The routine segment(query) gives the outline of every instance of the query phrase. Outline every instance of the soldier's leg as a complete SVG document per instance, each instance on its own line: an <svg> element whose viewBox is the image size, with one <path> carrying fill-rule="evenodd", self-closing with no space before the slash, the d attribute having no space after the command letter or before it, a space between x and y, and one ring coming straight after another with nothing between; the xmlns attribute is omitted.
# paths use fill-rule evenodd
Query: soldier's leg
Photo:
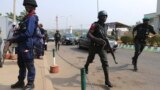
<svg viewBox="0 0 160 90"><path fill-rule="evenodd" d="M58 48L57 47L58 41L55 41L55 46L56 52Z"/></svg>
<svg viewBox="0 0 160 90"><path fill-rule="evenodd" d="M137 67L138 57L139 56L141 52L141 48L142 46L140 42L136 42L135 45L135 53L133 58L132 59L132 63L134 66L134 70L137 71Z"/></svg>
<svg viewBox="0 0 160 90"><path fill-rule="evenodd" d="M18 58L17 62L19 69L18 81L14 84L11 85L12 90L13 89L18 88L23 88L25 84L24 81L26 74L26 69L24 61L23 62L22 57L21 59L19 55L18 54Z"/></svg>
<svg viewBox="0 0 160 90"><path fill-rule="evenodd" d="M60 41L58 41L58 51L60 48Z"/></svg>
<svg viewBox="0 0 160 90"><path fill-rule="evenodd" d="M86 63L84 66L86 71L86 74L88 74L88 70L89 64L93 62L96 52L95 51L92 47L91 49L90 47L89 52Z"/></svg>
<svg viewBox="0 0 160 90"><path fill-rule="evenodd" d="M25 62L26 68L27 66L28 74L27 78L28 82L27 85L26 85L24 90L28 90L29 88L29 90L33 88L34 88L35 72L35 70L34 61L32 60Z"/></svg>
<svg viewBox="0 0 160 90"><path fill-rule="evenodd" d="M101 64L102 62L102 67L104 72L105 80L105 85L109 86L107 87L112 87L112 85L109 79L109 75L108 68L109 67L107 57L107 52L104 50L99 50L98 53L99 57L100 55Z"/></svg>

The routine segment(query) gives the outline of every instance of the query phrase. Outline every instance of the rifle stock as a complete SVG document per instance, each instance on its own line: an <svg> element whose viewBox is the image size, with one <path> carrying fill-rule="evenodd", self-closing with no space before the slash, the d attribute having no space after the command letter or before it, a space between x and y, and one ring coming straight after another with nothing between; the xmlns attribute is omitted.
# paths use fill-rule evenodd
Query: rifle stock
<svg viewBox="0 0 160 90"><path fill-rule="evenodd" d="M118 62L117 62L113 51L109 43L108 39L105 39L106 45L108 47L104 48L107 50L107 48L108 48L114 60L115 64L118 64Z"/></svg>
<svg viewBox="0 0 160 90"><path fill-rule="evenodd" d="M119 64L118 63L116 60L115 56L111 47L109 43L109 41L106 36L106 35L103 34L102 31L105 31L105 28L101 26L101 25L97 23L97 25L98 25L100 29L99 30L101 36L105 42L107 44L104 44L103 48L106 49L106 50L109 49L112 56L114 60L115 64ZM105 47L106 47L107 48L105 48Z"/></svg>

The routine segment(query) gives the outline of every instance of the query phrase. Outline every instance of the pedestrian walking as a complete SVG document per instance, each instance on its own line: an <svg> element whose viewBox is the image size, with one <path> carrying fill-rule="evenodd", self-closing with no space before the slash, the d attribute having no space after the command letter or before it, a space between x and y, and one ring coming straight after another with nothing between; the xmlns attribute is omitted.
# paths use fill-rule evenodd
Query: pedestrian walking
<svg viewBox="0 0 160 90"><path fill-rule="evenodd" d="M148 35L151 33L155 35L156 33L154 30L153 26L149 25L149 18L145 17L143 19L143 23L141 24L136 25L133 29L133 32L132 32L134 40L135 52L133 57L132 58L132 63L134 67L133 66L135 72L136 71L138 70L137 65L139 55L141 54L146 44L146 40ZM136 35L135 33L136 31Z"/></svg>
<svg viewBox="0 0 160 90"><path fill-rule="evenodd" d="M37 4L35 0L24 0L23 4L25 8L28 13L23 19L20 23L20 27L17 34L9 40L9 41L18 43L17 44L17 50L18 58L17 63L19 67L18 81L14 84L11 85L11 88L13 89L20 88L24 88L21 90L32 90L34 87L35 75L36 73L34 63L33 44L33 40L34 32L36 31L38 22L38 17L35 12L35 8L37 7ZM26 86L24 81L27 74L27 83Z"/></svg>
<svg viewBox="0 0 160 90"><path fill-rule="evenodd" d="M102 47L104 46L104 42L105 42L103 37L102 36L108 37L107 36L107 31L108 27L105 23L108 16L106 12L107 11L100 11L98 14L98 21L94 22L91 26L87 35L91 40L90 46L89 49L89 54L85 65L84 66L87 74L88 74L88 70L89 64L93 62L95 55L96 54L98 54L100 58L102 64L103 72L104 70L105 81L105 85L109 87L112 87L112 85L109 79L108 65L107 54L106 50L103 48Z"/></svg>
<svg viewBox="0 0 160 90"><path fill-rule="evenodd" d="M57 29L56 32L54 36L55 40L55 47L57 51L61 48L60 47L61 35Z"/></svg>

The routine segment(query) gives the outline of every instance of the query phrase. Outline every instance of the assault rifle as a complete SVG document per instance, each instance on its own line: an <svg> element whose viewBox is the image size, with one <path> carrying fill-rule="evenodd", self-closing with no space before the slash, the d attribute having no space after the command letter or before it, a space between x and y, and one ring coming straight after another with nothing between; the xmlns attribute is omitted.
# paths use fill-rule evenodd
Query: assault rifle
<svg viewBox="0 0 160 90"><path fill-rule="evenodd" d="M100 29L98 30L100 30L100 34L104 41L104 43L103 47L106 51L108 48L114 60L115 64L118 64L118 62L117 62L113 51L109 43L109 41L107 37L105 37L107 36L102 33L102 30L104 30L104 28L98 24L96 25L98 25Z"/></svg>

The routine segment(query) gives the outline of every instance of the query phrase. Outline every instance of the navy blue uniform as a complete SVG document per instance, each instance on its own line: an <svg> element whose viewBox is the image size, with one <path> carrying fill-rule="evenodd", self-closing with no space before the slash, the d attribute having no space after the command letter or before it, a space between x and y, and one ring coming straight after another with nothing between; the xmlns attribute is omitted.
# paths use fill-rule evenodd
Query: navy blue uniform
<svg viewBox="0 0 160 90"><path fill-rule="evenodd" d="M34 61L33 46L33 38L35 31L37 27L37 25L38 19L36 15L32 14L33 15L27 15L23 20L20 25L19 33L15 36L14 41L17 42L18 46L17 49L18 59L18 63L17 61L19 68L19 74L18 78L21 82L22 81L25 79L26 75L26 70L28 70L28 75L27 73L28 77L27 75L28 82L34 83L33 82L35 78L35 70Z"/></svg>

